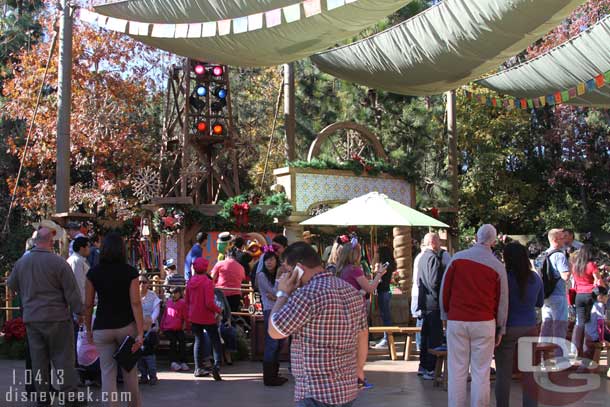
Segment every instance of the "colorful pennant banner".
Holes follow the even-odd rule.
[[[488,106],[498,107],[500,106],[509,109],[517,108],[520,109],[529,109],[543,107],[546,105],[552,106],[564,103],[575,98],[594,91],[607,85],[610,86],[610,70],[598,75],[587,81],[579,83],[575,86],[566,90],[556,92],[552,94],[535,98],[530,98],[492,97],[481,95],[477,95],[472,92],[465,90],[466,97],[470,100],[473,100]]]
[[[139,36],[147,36],[165,38],[197,38],[238,34],[258,30],[264,28],[272,28],[283,23],[290,23],[321,14],[323,10],[322,0],[305,0],[294,4],[271,10],[246,16],[224,20],[189,24],[157,24],[110,18],[86,9],[79,9],[78,16],[83,22],[113,31]],[[354,3],[358,0],[326,0],[326,12]]]

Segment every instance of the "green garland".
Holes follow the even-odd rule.
[[[275,223],[275,219],[284,219],[292,213],[293,208],[285,193],[277,193],[260,199],[257,195],[251,193],[232,197],[224,201],[219,202],[221,209],[215,216],[208,216],[186,205],[168,207],[164,207],[166,214],[178,213],[185,219],[181,223],[181,227],[197,224],[204,230],[212,231],[231,230],[239,230],[243,232],[252,232],[256,231],[263,232],[269,231],[274,232],[281,232],[283,228],[280,224]],[[238,226],[233,211],[234,204],[248,203],[250,207],[248,214],[248,223]],[[178,230],[166,228],[163,222],[158,210],[153,217],[153,222],[154,231],[159,235],[173,235]],[[265,211],[258,204],[271,207]]]
[[[300,160],[288,162],[289,167],[318,169],[325,170],[344,170],[351,171],[356,175],[360,175],[364,173],[374,176],[384,173],[394,176],[400,177],[409,180],[410,176],[409,172],[399,167],[394,166],[390,163],[381,160],[353,159],[344,162],[340,162],[332,160],[315,158],[310,161]]]

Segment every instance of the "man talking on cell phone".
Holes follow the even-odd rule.
[[[357,340],[359,332],[367,328],[366,314],[363,310],[364,304],[363,299],[352,286],[324,269],[320,257],[310,245],[304,242],[298,242],[289,246],[284,253],[284,268],[290,271],[283,274],[278,281],[277,300],[271,312],[271,322],[268,329],[270,336],[275,339],[282,339],[292,335],[293,339],[291,350],[292,373],[296,381],[294,398],[297,407],[350,407],[358,394],[357,381]],[[298,277],[302,269],[302,277]]]

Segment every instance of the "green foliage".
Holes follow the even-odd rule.
[[[366,172],[367,173],[374,176],[378,175],[383,172],[394,176],[406,178],[406,179],[413,178],[413,174],[400,167],[393,166],[386,162],[379,160],[363,160],[367,167],[365,168],[361,163],[356,160],[351,160],[343,162],[339,162],[329,159],[313,159],[310,161],[298,160],[286,164],[291,167],[302,168],[307,168],[327,170],[344,170],[351,171],[356,175],[360,175]]]
[[[263,204],[267,205],[272,207],[266,211],[266,216],[273,218],[284,218],[289,216],[292,212],[293,208],[291,203],[285,193],[281,192],[282,193],[276,193],[267,197],[263,198]]]

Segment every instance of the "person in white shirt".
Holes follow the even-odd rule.
[[[73,242],[73,253],[67,260],[74,273],[81,296],[84,303],[85,293],[86,275],[90,267],[88,263],[87,258],[90,252],[90,247],[89,240],[85,237],[77,237]]]

